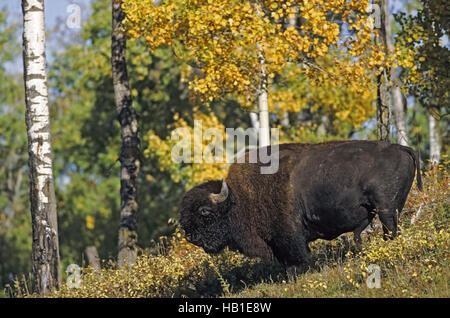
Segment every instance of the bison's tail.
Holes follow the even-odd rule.
[[[416,161],[417,177],[417,184],[420,191],[423,191],[423,189],[421,177],[420,160],[420,148],[419,151],[416,155],[417,156],[415,160]]]
[[[417,176],[416,174],[417,181],[417,185],[420,191],[423,191],[422,181],[421,179],[420,160],[420,155],[417,154],[414,150],[409,147],[405,146],[401,146],[401,148],[407,152],[413,159],[415,164],[416,170]]]

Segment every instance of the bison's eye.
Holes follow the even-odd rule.
[[[198,209],[201,215],[204,216],[208,216],[212,214],[212,210],[209,209],[211,208],[205,207],[201,207]]]

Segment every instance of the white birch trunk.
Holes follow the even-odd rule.
[[[409,141],[407,133],[406,116],[404,109],[405,109],[401,92],[400,88],[398,84],[398,77],[394,70],[391,70],[391,81],[393,82],[391,90],[394,118],[397,130],[397,140],[400,145],[409,146]]]
[[[377,76],[377,125],[378,139],[382,141],[389,141],[390,129],[389,106],[389,92],[388,94],[389,86],[389,81],[388,76],[386,70],[382,70],[384,71]],[[386,24],[386,11],[385,11],[388,6],[387,0],[379,0],[380,8],[380,27],[376,36],[375,41],[377,45],[382,45],[385,51],[387,51]]]
[[[260,126],[259,123],[258,114],[254,112],[250,112],[250,114],[249,114],[252,126],[252,128],[253,128],[257,131],[258,131]]]
[[[259,87],[257,93],[258,97],[259,121],[259,147],[262,147],[270,145],[270,133],[269,118],[268,95],[268,76],[266,68],[266,62],[264,54],[263,48],[259,42],[256,46],[257,51],[257,55],[260,69],[259,82]],[[255,9],[259,17],[261,14],[261,9],[259,3],[254,3]]]
[[[259,147],[262,147],[270,145],[270,133],[269,118],[268,95],[268,75],[266,69],[266,64],[264,54],[262,47],[258,43],[257,47],[258,53],[258,58],[260,66],[260,83],[258,91],[258,97],[259,119]]]
[[[403,104],[403,100],[400,88],[401,85],[395,68],[390,69],[390,84],[392,100],[393,111],[395,124],[397,129],[397,139],[398,143],[405,146],[409,146],[409,142],[407,134],[406,124],[405,105]],[[386,46],[390,55],[394,52],[394,46],[393,42],[391,24],[391,20],[389,6],[389,1],[385,0],[383,3],[384,18],[385,40]]]
[[[259,147],[262,147],[270,145],[270,138],[269,117],[268,102],[267,83],[262,85],[261,84],[261,89],[258,96],[259,116],[259,122],[260,126],[259,129]],[[264,81],[263,77],[261,80]]]
[[[282,113],[281,124],[284,127],[288,127],[290,126],[289,113],[288,111],[285,111]],[[287,28],[288,27],[296,28],[297,20],[297,14],[296,14],[293,16],[288,18],[287,24]]]
[[[430,153],[430,160],[432,164],[433,165],[437,165],[439,162],[441,156],[440,139],[438,127],[438,122],[430,113],[429,116],[429,131]]]
[[[22,0],[22,6],[24,23],[23,28],[23,49],[25,94],[26,104],[26,120],[28,141],[30,184],[30,194],[33,238],[32,253],[32,260],[36,291],[42,295],[60,286],[59,257],[58,234],[55,195],[54,191],[49,110],[46,67],[44,14],[44,0]]]

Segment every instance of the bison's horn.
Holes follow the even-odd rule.
[[[210,193],[210,198],[215,204],[220,203],[226,200],[228,196],[229,192],[228,187],[224,179],[222,181],[222,187],[220,193],[216,194],[212,193],[211,195]]]

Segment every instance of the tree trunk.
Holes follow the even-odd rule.
[[[259,120],[259,147],[262,147],[270,145],[270,133],[269,118],[268,95],[268,76],[266,68],[266,62],[263,49],[259,42],[257,45],[257,53],[260,70],[259,78],[260,82],[257,94],[258,96]],[[261,14],[261,9],[259,3],[254,3],[258,16],[262,15]]]
[[[388,90],[389,80],[385,69],[377,76],[377,128],[378,136],[379,140],[389,141],[389,124],[389,99]],[[380,26],[378,33],[375,40],[378,45],[382,45],[386,49],[386,22],[384,9],[386,5],[386,0],[380,0],[379,4],[381,9]]]
[[[393,108],[394,118],[397,130],[397,140],[400,145],[409,146],[409,141],[407,133],[406,116],[405,111],[406,107],[404,105],[399,83],[397,74],[396,74],[395,70],[391,70],[391,79],[392,83],[391,92],[393,103]]]
[[[88,262],[88,265],[91,266],[94,271],[99,271],[100,269],[100,259],[98,253],[98,252],[95,246],[89,246],[85,248],[85,254],[87,258]]]
[[[121,203],[118,252],[118,263],[119,267],[130,266],[135,262],[137,253],[136,247],[137,237],[137,214],[138,206],[136,198],[137,196],[137,181],[140,165],[140,142],[138,134],[138,127],[136,113],[133,107],[127,72],[126,57],[126,36],[122,29],[122,22],[124,14],[121,8],[121,1],[112,0],[112,54],[111,59],[116,109],[121,128],[122,145],[119,159],[121,163],[121,187],[120,191]]]
[[[262,147],[270,145],[270,141],[269,118],[268,100],[267,81],[267,76],[265,73],[265,69],[261,71],[261,76],[260,80],[261,80],[260,88],[258,94],[259,118],[259,125],[260,123],[259,132],[259,147]],[[263,69],[266,67],[261,67]]]
[[[267,146],[271,144],[270,129],[269,107],[268,104],[268,76],[266,68],[267,67],[263,49],[260,43],[257,43],[256,48],[260,70],[259,79],[260,81],[258,90],[257,92],[258,98],[259,120],[255,113],[251,113],[250,116],[253,128],[257,128],[259,132],[259,147]],[[289,125],[289,115],[286,111],[282,113],[281,124],[287,128]],[[291,27],[296,27],[296,18],[290,18],[287,25]],[[255,9],[259,17],[261,14],[261,9],[259,4],[254,3]]]
[[[430,160],[432,165],[434,166],[438,164],[439,164],[440,156],[441,156],[440,139],[438,126],[438,122],[432,114],[429,114],[429,130],[430,152]]]
[[[281,121],[281,125],[284,127],[288,127],[290,126],[289,113],[290,112],[284,111],[282,115]]]
[[[250,114],[249,114],[252,126],[255,130],[259,130],[260,125],[259,124],[258,114],[254,112],[250,112]]]
[[[280,122],[283,127],[289,127],[290,125],[289,113],[288,111],[284,111],[281,116],[281,120]],[[297,24],[297,14],[294,14],[294,15],[288,18],[287,21],[287,27],[289,27],[296,28]]]
[[[45,47],[44,0],[22,0],[22,7],[24,23],[23,28],[23,48],[24,74],[26,113],[26,121],[28,142],[30,185],[30,197],[32,224],[32,263],[35,287],[35,291],[41,295],[45,295],[49,292],[59,288],[61,279],[60,275],[58,231],[54,185],[51,144],[50,121],[48,102],[48,96]]]
[[[384,141],[389,141],[389,133],[390,135],[389,128],[389,114],[388,93],[387,80],[385,74],[387,73],[383,72],[377,76],[377,125],[378,139]]]
[[[396,71],[396,68],[392,68],[390,71],[390,88],[392,99],[393,111],[395,124],[397,129],[397,139],[399,144],[407,146],[409,145],[409,142],[407,134],[406,124],[405,105],[403,104],[403,100],[400,88],[401,84]],[[384,30],[385,42],[388,54],[393,54],[394,50],[394,47],[392,35],[391,22],[389,6],[389,0],[385,0],[381,2],[383,6],[381,10],[383,21],[382,26],[384,26]]]

